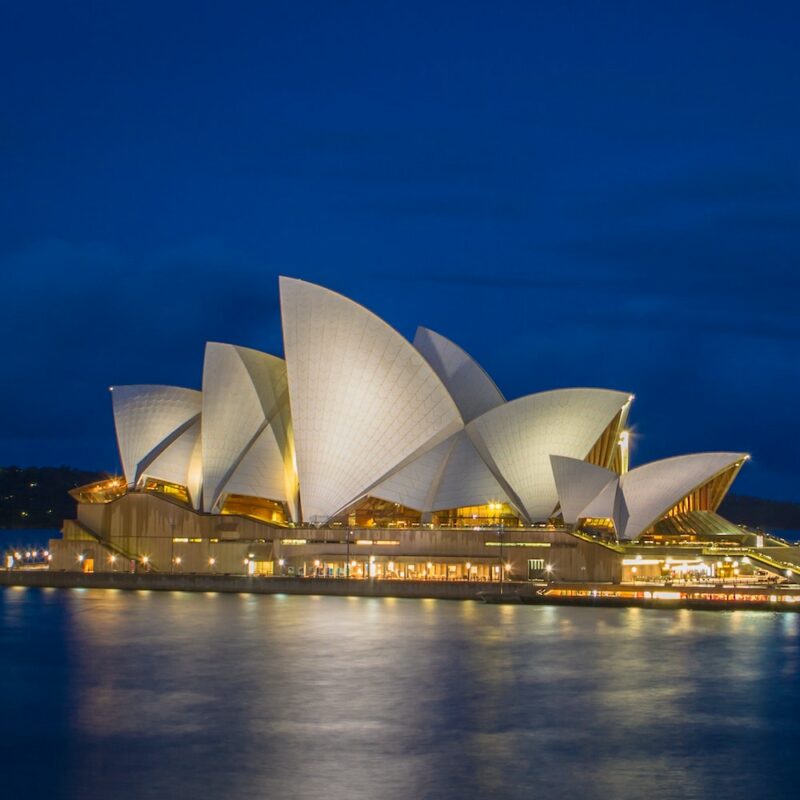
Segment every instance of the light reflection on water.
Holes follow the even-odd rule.
[[[354,798],[618,798],[785,797],[800,776],[795,753],[800,745],[800,615],[757,612],[701,612],[499,606],[437,601],[140,592],[0,590],[0,678],[5,691],[0,704],[8,746],[0,749],[0,797],[61,798]]]

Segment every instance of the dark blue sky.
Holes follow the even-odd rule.
[[[408,336],[422,323],[455,340],[482,362],[508,397],[563,386],[601,386],[634,392],[635,462],[706,449],[746,450],[754,454],[735,490],[800,501],[798,266],[800,262],[800,89],[799,11],[794,3],[517,3],[168,3],[46,2],[11,0],[0,12],[0,170],[0,318],[6,381],[0,397],[0,462],[117,469],[108,385],[127,383],[170,383],[199,387],[204,342],[212,338],[281,353],[276,275],[285,274],[319,282],[364,303]]]

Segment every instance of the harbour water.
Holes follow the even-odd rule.
[[[800,775],[800,615],[762,612],[713,612],[506,606],[451,601],[6,588],[0,591],[0,717],[5,728],[0,756],[0,797],[62,800],[173,798],[616,798],[780,798],[794,796]]]

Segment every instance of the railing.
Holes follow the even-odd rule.
[[[618,553],[623,553],[627,551],[624,546],[591,535],[579,530],[573,530],[571,531],[564,531],[584,541],[599,545]]]
[[[105,539],[83,523],[77,520],[71,520],[71,524],[75,525],[82,531],[114,554],[130,561],[137,561],[141,560],[134,554],[132,554],[115,544]],[[148,569],[153,572],[159,572],[151,562],[148,562]]]

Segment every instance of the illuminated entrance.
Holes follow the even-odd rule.
[[[349,563],[344,559],[321,556],[312,560],[307,560],[289,566],[288,574],[294,574],[292,568],[296,569],[296,574],[307,577],[394,580],[449,581],[500,581],[500,567],[496,560],[434,559],[428,560],[422,557],[403,557],[395,559],[384,556],[358,556],[351,558]],[[509,579],[509,572],[507,568],[504,573],[504,579]]]

